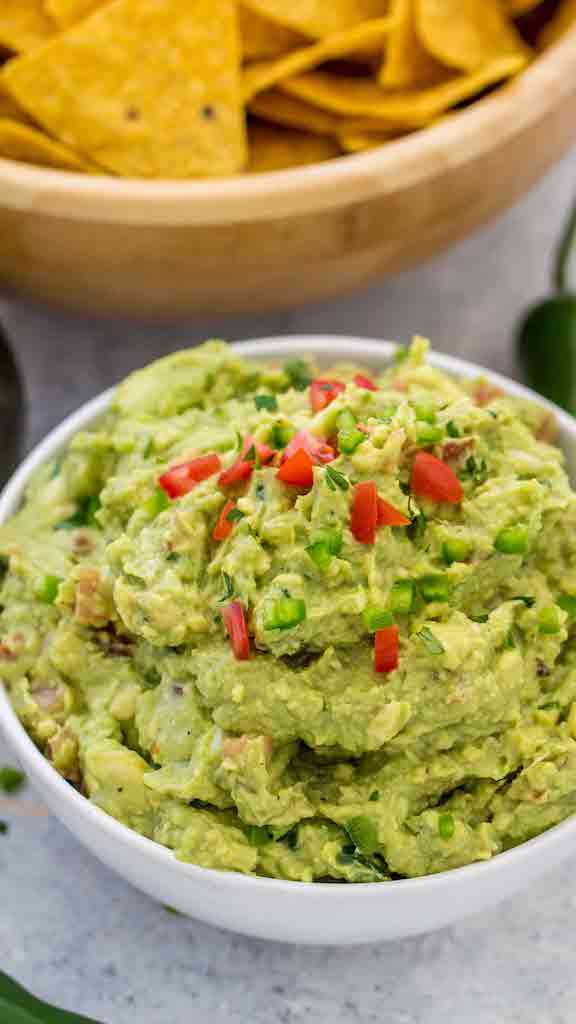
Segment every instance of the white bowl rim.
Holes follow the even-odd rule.
[[[429,175],[431,167],[457,167],[490,150],[507,133],[514,134],[548,112],[551,87],[558,102],[573,91],[569,69],[573,71],[576,58],[576,26],[541,53],[518,77],[481,100],[429,127],[365,153],[354,154],[303,167],[221,179],[152,181],[140,178],[119,179],[109,175],[87,175],[29,165],[0,157],[0,180],[4,206],[65,215],[79,220],[147,224],[168,224],[241,222],[332,208],[370,196],[396,190],[400,181],[405,188]]]
[[[383,900],[391,885],[395,890],[416,891],[424,887],[438,891],[485,877],[530,857],[536,852],[545,856],[546,850],[554,846],[558,836],[576,832],[576,814],[537,836],[488,860],[416,878],[405,878],[376,883],[316,882],[300,882],[205,868],[177,860],[170,849],[141,835],[110,816],[79,793],[59,775],[33,742],[14,712],[3,687],[0,682],[0,726],[11,747],[24,764],[34,761],[34,773],[51,792],[54,804],[62,801],[105,833],[111,841],[129,847],[184,878],[190,875],[207,884],[273,890],[298,897],[312,890],[330,901],[330,894],[352,894],[360,890],[371,890]],[[248,357],[267,359],[298,354],[312,353],[321,357],[352,358],[356,361],[370,363],[371,358],[381,365],[398,349],[397,343],[373,338],[333,335],[289,335],[284,337],[272,336],[231,343],[232,347]],[[87,426],[106,410],[115,390],[110,388],[85,404],[62,421],[28,454],[0,494],[0,524],[17,509],[31,472],[59,451],[75,433]],[[539,395],[509,378],[471,362],[433,351],[429,362],[454,375],[466,378],[485,377],[511,394],[537,402],[554,412],[562,431],[576,439],[576,419]]]

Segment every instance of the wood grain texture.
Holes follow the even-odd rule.
[[[530,188],[576,138],[576,34],[575,30],[512,84],[482,102],[435,127],[375,151],[304,169],[215,182],[152,183],[81,177],[0,161],[0,277],[9,288],[82,311],[172,319],[196,313],[284,309],[315,300],[344,294],[369,281],[413,266],[465,235],[506,208]]]

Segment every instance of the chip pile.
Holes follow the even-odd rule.
[[[209,0],[0,0],[0,157],[69,171],[151,179],[207,178],[268,171],[323,161],[346,153],[368,150],[431,125],[521,73],[542,48],[556,42],[576,21],[576,0]]]

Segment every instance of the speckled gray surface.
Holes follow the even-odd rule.
[[[1,816],[12,820],[9,836],[0,838],[0,962],[3,968],[48,999],[109,1024],[279,1024],[368,1024],[573,1024],[575,999],[574,944],[576,893],[571,865],[555,871],[531,890],[493,910],[441,932],[398,943],[342,950],[287,947],[241,938],[171,914],[122,882],[96,861],[51,817],[18,817],[2,808]],[[429,265],[349,299],[289,315],[205,320],[166,330],[89,322],[19,305],[0,304],[0,309],[15,338],[27,379],[31,408],[31,442],[71,410],[131,368],[184,343],[217,334],[238,337],[276,333],[330,331],[406,339],[412,331],[430,334],[438,347],[509,373],[515,372],[509,336],[521,310],[545,291],[550,252],[566,206],[573,198],[576,164],[575,152],[506,217]],[[0,744],[0,761],[10,756]]]

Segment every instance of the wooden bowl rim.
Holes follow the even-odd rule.
[[[474,162],[529,127],[573,95],[576,72],[576,26],[540,56],[518,78],[485,99],[431,127],[363,154],[348,155],[310,166],[260,174],[199,181],[155,181],[84,175],[38,167],[0,158],[0,207],[76,220],[151,226],[177,226],[240,223],[316,213],[390,194],[424,183],[443,173]]]

